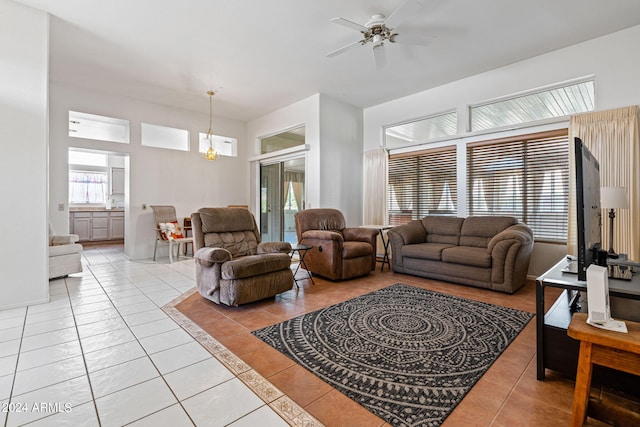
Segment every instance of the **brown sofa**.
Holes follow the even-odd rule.
[[[500,291],[510,293],[514,292],[524,285],[533,246],[533,233],[527,225],[518,222],[516,218],[497,216],[480,216],[464,218],[433,216],[428,216],[420,220],[415,220],[389,230],[388,235],[391,247],[393,271]]]
[[[292,289],[294,281],[290,266],[291,260],[288,254],[291,250],[291,245],[286,242],[261,242],[261,237],[252,214],[247,209],[229,208],[202,208],[191,216],[194,235],[196,272],[196,282],[198,290],[202,296],[218,304],[222,303],[231,306],[257,301]]]
[[[313,246],[305,255],[305,262],[309,270],[313,273],[332,280],[343,280],[365,275],[374,269],[376,264],[376,237],[379,230],[363,228],[347,228],[343,214],[339,210],[326,208],[302,210],[294,215],[298,243]]]

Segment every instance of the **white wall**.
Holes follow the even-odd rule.
[[[362,135],[362,110],[329,97],[322,94],[320,101],[320,175],[321,207],[333,207],[341,210],[344,215],[348,226],[355,226],[362,225],[362,194],[363,164]]]
[[[0,196],[0,221],[3,225],[1,234],[0,257],[1,286],[0,310],[45,302],[49,301],[48,272],[47,178],[47,127],[49,18],[46,14],[10,1],[0,0],[0,96]]]
[[[142,205],[165,204],[175,205],[179,221],[202,207],[213,207],[249,203],[249,176],[244,122],[216,117],[213,122],[214,133],[238,139],[238,157],[221,157],[215,161],[205,161],[198,152],[198,132],[206,132],[209,120],[206,113],[188,111],[68,85],[52,82],[50,101],[50,208],[51,220],[57,230],[65,232],[68,228],[68,169],[67,152],[69,147],[87,148],[129,154],[125,184],[129,186],[125,204],[125,254],[132,259],[143,259],[152,257],[155,237],[153,227],[153,216],[150,208],[143,210]],[[70,110],[131,120],[130,145],[68,137],[68,114]],[[141,122],[186,129],[190,132],[190,152],[185,152],[140,146]],[[62,213],[56,209],[61,202],[67,207]],[[166,246],[162,246],[159,256],[166,256]],[[207,106],[207,98],[203,94],[203,105]]]
[[[468,105],[519,92],[594,74],[596,81],[596,111],[632,105],[640,104],[640,73],[640,55],[636,55],[640,42],[640,25],[629,29],[500,68],[405,97],[372,107],[364,110],[364,150],[369,150],[383,145],[382,130],[384,126],[426,116],[456,108],[458,112],[458,130],[464,137],[468,120],[467,109]],[[539,276],[566,254],[566,247],[562,245],[536,244],[529,269],[529,276]],[[457,194],[464,196],[466,186],[460,186]],[[467,185],[463,178],[458,184]],[[460,203],[464,205],[466,201],[462,199]]]

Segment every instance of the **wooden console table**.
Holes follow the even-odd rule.
[[[640,323],[625,321],[629,333],[614,332],[597,328],[586,323],[587,313],[575,313],[568,328],[568,336],[580,341],[580,348],[571,420],[571,426],[582,426],[586,417],[593,370],[593,365],[598,365],[625,372],[635,375],[640,375]],[[637,422],[640,417],[633,420]]]

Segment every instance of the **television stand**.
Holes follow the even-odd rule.
[[[579,281],[577,275],[562,272],[568,261],[565,257],[536,280],[536,324],[537,380],[545,380],[545,369],[550,369],[570,378],[575,378],[579,351],[579,342],[569,337],[566,332],[574,312],[587,312],[587,290],[585,281]],[[631,281],[609,278],[609,289],[612,317],[622,320],[640,321],[640,275],[634,275]],[[605,368],[594,370],[593,383],[638,396],[640,395],[640,377]],[[544,292],[546,287],[560,288],[564,290],[545,314],[545,299]]]

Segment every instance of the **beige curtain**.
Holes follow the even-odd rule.
[[[299,210],[302,210],[302,206],[301,206],[303,194],[304,180],[304,172],[298,172],[284,171],[283,176],[283,188],[282,201],[283,207],[286,203],[287,195],[288,195],[289,185],[291,182],[295,200]]]
[[[600,112],[582,114],[571,117],[569,128],[570,154],[569,222],[567,249],[569,254],[577,254],[577,233],[575,195],[575,162],[573,146],[574,137],[579,137],[600,163],[600,186],[625,186],[629,198],[630,208],[617,210],[614,225],[614,249],[619,253],[626,253],[631,260],[640,261],[640,224],[637,220],[640,216],[640,174],[637,170],[640,166],[639,105]],[[602,238],[603,248],[608,249],[610,240],[608,211],[602,210]]]
[[[363,218],[364,224],[374,225],[380,225],[387,224],[388,220],[387,216],[387,196],[388,162],[388,154],[386,149],[382,148],[378,148],[364,153],[364,213]]]

